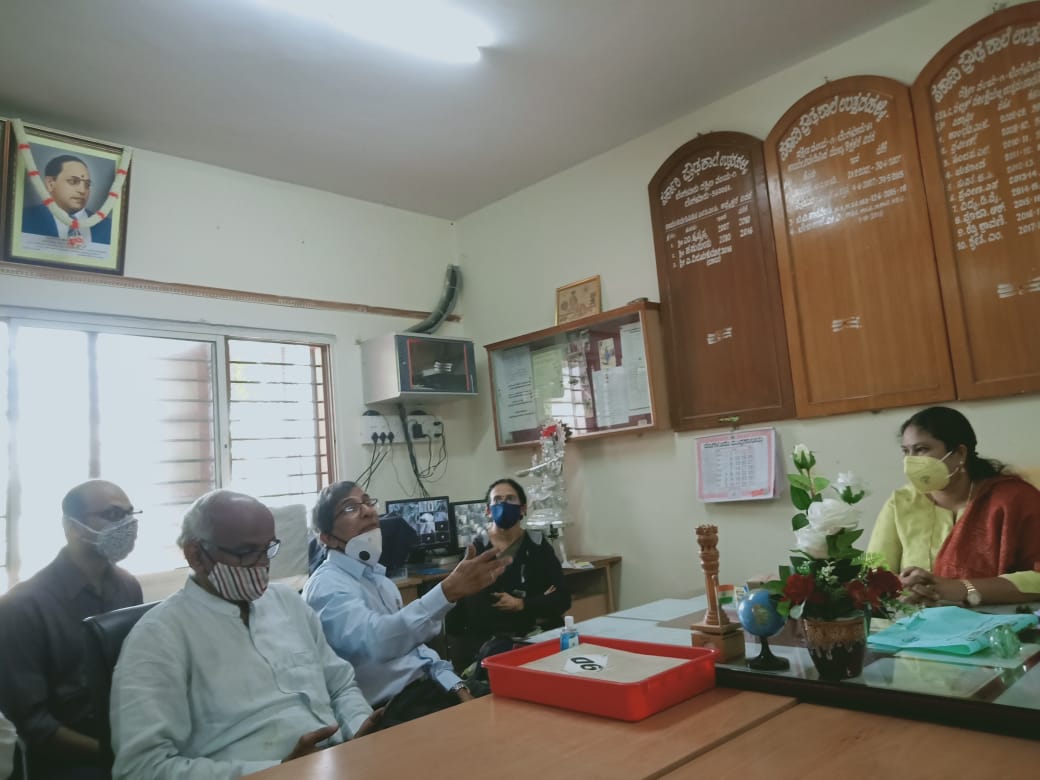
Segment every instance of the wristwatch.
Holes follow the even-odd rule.
[[[970,580],[964,579],[959,580],[966,587],[966,593],[964,601],[967,605],[972,607],[980,605],[982,602],[982,595]]]
[[[457,694],[464,689],[468,690],[467,684],[463,681],[460,681],[451,688],[449,692]]]

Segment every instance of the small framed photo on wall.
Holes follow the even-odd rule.
[[[600,276],[599,275],[557,288],[556,293],[556,324],[558,325],[600,313],[602,309]]]
[[[41,129],[25,127],[16,120],[11,122],[10,167],[6,214],[5,259],[9,261],[121,275],[123,270],[129,187],[129,150]]]

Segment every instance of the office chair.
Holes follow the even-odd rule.
[[[393,512],[380,516],[380,524],[383,540],[382,552],[379,561],[387,570],[388,577],[403,570],[413,550],[420,540],[417,532],[399,513]]]
[[[113,672],[125,638],[139,619],[159,602],[152,602],[88,617],[83,621],[87,636],[85,646],[85,671],[94,711],[99,727],[99,743],[110,764],[114,759],[111,744],[109,705]]]

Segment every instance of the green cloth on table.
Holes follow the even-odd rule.
[[[1032,643],[1023,643],[1014,656],[1006,658],[999,655],[991,648],[983,650],[970,656],[958,655],[953,655],[939,651],[912,649],[901,650],[895,655],[900,659],[952,663],[963,666],[979,666],[1009,669],[1021,666],[1040,651],[1040,645]]]
[[[1016,632],[1037,624],[1039,618],[1032,614],[994,615],[979,613],[956,606],[946,606],[925,609],[899,620],[889,627],[870,636],[867,643],[871,649],[887,652],[895,652],[906,649],[920,649],[959,655],[971,655],[990,647],[988,633],[998,626],[1007,625]]]

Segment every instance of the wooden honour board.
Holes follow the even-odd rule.
[[[775,125],[765,143],[765,156],[798,415],[806,417],[949,400],[954,392],[942,306],[908,88],[892,79],[859,75],[827,83],[796,102]]]
[[[959,398],[991,397],[1040,390],[1040,51],[1040,3],[1033,2],[995,13],[962,32],[933,57],[913,83],[912,96]]]
[[[664,323],[672,419],[677,430],[714,427],[729,422],[741,424],[794,417],[794,407],[761,142],[752,136],[734,132],[716,132],[697,137],[674,152],[654,174],[648,189]]]

